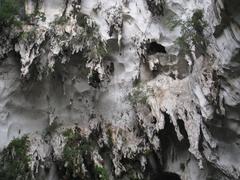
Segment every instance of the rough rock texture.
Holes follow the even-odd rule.
[[[172,179],[195,180],[218,179],[240,179],[240,73],[240,4],[238,0],[107,0],[27,0],[22,6],[26,17],[20,14],[15,17],[22,23],[6,25],[0,28],[0,56],[1,60],[0,71],[0,142],[1,154],[0,179],[67,179]],[[17,156],[18,152],[23,156],[24,162]],[[24,152],[18,149],[23,146]]]

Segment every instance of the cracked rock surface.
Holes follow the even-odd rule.
[[[62,180],[70,179],[97,180],[134,179],[153,180],[157,179],[170,180],[208,180],[212,179],[227,180],[240,180],[240,27],[240,4],[238,0],[99,0],[28,0],[20,3],[17,12],[9,19],[3,21],[1,13],[0,46],[0,179],[9,180],[17,179]],[[15,0],[0,0],[0,9],[6,3]]]

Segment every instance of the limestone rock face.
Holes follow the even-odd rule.
[[[69,179],[97,179],[101,180],[112,179],[167,179],[200,180],[212,179],[227,180],[240,179],[240,72],[240,5],[239,0],[96,0],[28,0],[20,3],[19,12],[13,16],[14,21],[7,20],[0,23],[0,56],[1,60],[0,73],[0,151],[0,176],[4,179],[46,179],[50,180]],[[22,145],[27,152],[20,150]],[[21,159],[18,154],[25,155]]]

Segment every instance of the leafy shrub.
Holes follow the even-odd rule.
[[[54,24],[59,25],[63,25],[67,23],[68,22],[68,18],[65,16],[59,16],[61,17],[56,17],[53,23]]]
[[[194,45],[196,50],[195,53],[196,54],[200,54],[204,55],[206,53],[206,49],[209,43],[207,39],[205,38],[204,33],[204,28],[208,27],[207,26],[207,22],[203,20],[203,11],[201,10],[196,10],[193,14],[193,16],[185,22],[182,22],[182,28],[181,33],[182,31],[182,36],[178,38],[176,42],[180,47],[182,49],[180,49],[183,54],[187,54],[191,55],[191,46],[189,45],[193,44]]]
[[[79,132],[77,128],[73,130],[71,129],[66,130],[63,134],[63,135],[66,139],[66,143],[63,150],[63,154],[61,162],[59,164],[62,169],[63,167],[63,173],[66,177],[71,179],[84,177],[84,173],[81,168],[84,160],[84,158],[82,158],[91,152],[91,146],[87,139],[81,136],[80,132]]]
[[[146,104],[148,98],[151,92],[151,89],[147,88],[144,88],[142,84],[140,84],[136,86],[133,90],[131,94],[130,93],[128,97],[130,102],[134,105],[138,104],[138,103],[142,104]]]
[[[30,159],[28,155],[27,154],[29,146],[29,141],[26,135],[25,137],[15,139],[1,152],[0,157],[0,177],[5,180],[22,179],[30,179],[30,170],[29,165]]]
[[[18,37],[22,40],[24,40],[28,42],[29,40],[31,42],[35,40],[36,36],[35,31],[36,33],[36,28],[34,28],[30,31],[25,31],[21,32],[20,36]]]
[[[107,171],[104,167],[98,166],[97,167],[96,165],[95,170],[98,176],[99,180],[108,180],[109,179]]]
[[[21,1],[17,0],[0,0],[0,25],[2,26],[6,26],[17,22],[16,16],[19,14],[19,10]]]
[[[51,137],[52,133],[53,133],[62,125],[55,120],[45,129],[45,136],[50,135]]]
[[[40,20],[44,22],[46,21],[46,17],[44,12],[42,12],[37,9],[33,12],[33,13],[25,17],[29,17],[27,18],[32,19]]]
[[[180,20],[175,17],[170,17],[172,18],[166,19],[166,23],[167,27],[171,30],[169,31],[173,31],[177,26],[181,25],[182,21],[181,23],[181,20]]]
[[[33,21],[34,20],[38,20],[45,21],[46,19],[45,15],[44,13],[39,11],[37,7],[32,14],[27,15],[26,13],[25,15],[25,9],[24,4],[25,6],[25,0],[0,0],[0,25],[3,27],[9,26],[13,24],[13,25],[17,26],[21,26],[23,22],[28,23]]]

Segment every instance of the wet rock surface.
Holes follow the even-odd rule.
[[[122,1],[92,0],[62,0],[34,1],[28,0],[21,5],[21,13],[14,15],[14,20],[4,22],[1,27],[0,44],[0,134],[1,138],[0,145],[0,179],[47,179],[51,180],[66,179],[145,179],[202,180],[211,179],[240,179],[240,144],[239,140],[240,128],[240,78],[239,74],[240,62],[240,7],[237,0],[225,1],[218,0],[214,1],[204,0],[200,2],[193,0],[126,0]]]

